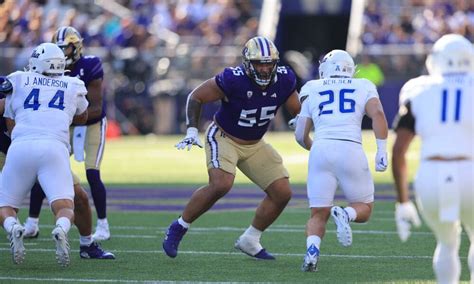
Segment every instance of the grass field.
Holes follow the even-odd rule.
[[[290,205],[262,237],[262,244],[277,257],[276,261],[256,261],[233,249],[233,243],[251,222],[255,206],[261,198],[261,192],[239,173],[236,188],[226,197],[217,203],[216,207],[196,221],[182,242],[179,255],[174,259],[167,258],[162,251],[161,244],[165,229],[173,219],[177,217],[195,186],[205,184],[207,180],[204,159],[204,151],[195,149],[189,152],[179,152],[173,149],[173,144],[181,137],[140,137],[109,141],[103,165],[103,177],[109,188],[109,221],[111,225],[112,239],[103,243],[104,247],[116,253],[117,259],[112,261],[80,260],[78,252],[78,234],[75,228],[69,233],[72,252],[72,262],[70,268],[62,269],[54,261],[54,244],[49,235],[53,224],[51,213],[44,208],[41,219],[41,231],[39,239],[26,241],[26,261],[21,265],[12,264],[9,251],[9,245],[1,232],[0,253],[0,283],[50,283],[54,282],[75,283],[118,283],[239,282],[338,283],[432,283],[434,278],[431,266],[431,259],[435,244],[434,238],[426,226],[415,230],[410,240],[402,245],[397,238],[393,217],[394,201],[377,201],[372,219],[366,224],[354,224],[354,241],[351,248],[343,248],[336,242],[334,225],[330,222],[327,234],[322,245],[319,271],[315,273],[304,273],[299,271],[305,249],[304,225],[309,215],[305,200],[304,186],[306,171],[306,152],[296,146],[290,134],[276,134],[268,137],[267,141],[272,143],[282,155],[295,185],[295,195]],[[377,184],[376,197],[393,197],[391,173],[373,174]],[[466,282],[469,278],[466,262],[468,239],[464,233],[461,249],[462,265],[462,280]],[[365,133],[364,139],[367,149],[370,166],[375,154],[373,138]],[[418,142],[409,153],[411,168],[416,170]],[[171,211],[150,209],[152,204],[177,205]],[[248,204],[240,209],[225,210],[226,206],[235,203]],[[75,164],[74,169],[85,179],[80,165]],[[20,214],[23,221],[27,210],[21,210]],[[128,204],[137,205],[133,207],[120,207]]]
[[[189,152],[185,150],[181,151],[176,150],[174,146],[183,136],[149,136],[147,137],[128,137],[124,139],[107,141],[105,155],[102,165],[102,176],[104,181],[109,184],[139,184],[143,185],[170,184],[190,184],[194,185],[206,183],[208,178],[205,161],[205,150],[195,147]],[[295,184],[304,184],[306,180],[308,152],[302,148],[296,143],[292,133],[270,133],[265,136],[265,140],[271,144],[280,153],[291,176],[291,182]],[[376,150],[374,137],[372,132],[364,132],[363,142],[372,172],[374,167],[374,159]],[[418,155],[419,143],[416,139],[409,150],[408,157],[411,167],[415,169],[418,165]],[[391,184],[393,180],[390,171],[374,174],[375,183]],[[73,163],[73,170],[80,175],[81,179],[86,181],[82,164]],[[248,184],[251,182],[240,173],[236,177],[236,184]],[[388,149],[391,149],[392,135],[389,140]]]

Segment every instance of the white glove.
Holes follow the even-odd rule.
[[[417,212],[417,209],[411,201],[402,203],[396,203],[395,212],[395,218],[398,235],[402,242],[407,241],[411,233],[410,229],[413,224],[416,228],[421,226],[421,222]]]
[[[384,139],[376,139],[377,149],[375,160],[375,168],[377,172],[382,172],[386,170],[388,166],[388,162],[386,148],[386,140]]]
[[[290,120],[288,122],[288,126],[291,130],[295,130],[296,128],[296,124],[298,119],[298,115],[296,116]]]
[[[191,150],[192,145],[196,145],[201,148],[203,147],[203,146],[199,138],[198,129],[194,127],[189,127],[186,134],[185,138],[175,145],[176,148],[180,150],[185,148],[187,147],[189,152],[190,148]]]

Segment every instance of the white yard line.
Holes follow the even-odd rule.
[[[336,254],[321,254],[321,257],[346,258],[354,258],[377,259],[431,259],[433,256],[421,256],[399,255],[358,255]],[[239,256],[246,256],[242,253],[237,251],[226,251],[222,252],[214,251],[180,251],[179,254],[202,255],[216,255]],[[163,250],[114,250],[114,253],[135,254],[163,254]],[[276,253],[272,252],[272,254],[276,256],[287,257],[301,257],[305,255],[302,253]],[[55,249],[28,249],[28,252],[50,253],[55,252]],[[10,248],[0,248],[0,251],[10,251]],[[71,252],[76,253],[80,251],[72,249]],[[460,258],[466,258],[465,256]]]
[[[49,278],[27,277],[4,277],[0,276],[0,280],[17,281],[38,281],[45,282],[43,281],[54,282],[61,282],[65,283],[72,282],[98,283],[139,283],[153,284],[155,283],[172,284],[201,283],[217,283],[215,282],[189,281],[173,281],[151,280],[135,280],[113,279],[88,279],[66,278]],[[239,283],[237,282],[218,282],[221,283]]]

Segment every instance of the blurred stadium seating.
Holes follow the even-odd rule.
[[[50,41],[53,32],[61,25],[72,25],[80,31],[84,38],[85,54],[93,54],[103,58],[105,73],[105,90],[108,103],[108,116],[119,123],[121,132],[126,134],[167,133],[177,133],[183,130],[183,105],[190,90],[225,67],[239,64],[241,48],[247,39],[258,34],[261,24],[263,6],[267,2],[279,2],[281,6],[279,25],[276,29],[276,42],[282,52],[282,60],[293,67],[299,76],[300,84],[316,76],[319,57],[334,47],[343,49],[347,37],[347,46],[357,46],[352,52],[358,62],[365,56],[380,67],[385,77],[384,83],[378,87],[390,121],[397,109],[398,90],[407,79],[423,72],[425,56],[431,45],[440,35],[450,32],[463,34],[472,41],[474,37],[474,1],[466,0],[293,0],[289,1],[275,0],[101,0],[0,0],[0,74],[7,74],[26,65],[32,47],[41,42]],[[357,34],[350,36],[340,35],[346,31],[350,16],[351,25],[359,26]],[[209,120],[213,105],[204,108],[203,116]],[[354,14],[354,5],[362,5],[361,14],[357,18]],[[337,28],[337,23],[342,21],[344,29]],[[280,128],[277,121],[275,129],[285,129],[286,125]],[[307,21],[316,18],[320,21]]]

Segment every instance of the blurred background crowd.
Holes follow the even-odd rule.
[[[2,75],[25,67],[32,47],[42,42],[50,41],[54,32],[59,26],[74,26],[84,38],[85,54],[97,55],[103,60],[105,74],[104,90],[108,104],[108,117],[112,122],[116,122],[122,134],[165,134],[182,132],[184,125],[184,106],[187,94],[202,81],[213,76],[225,67],[238,65],[243,44],[258,33],[264,0],[75,0],[0,0],[0,70]],[[359,39],[362,47],[355,58],[359,68],[358,76],[369,78],[382,89],[396,89],[399,83],[422,72],[426,53],[430,46],[440,35],[450,32],[460,33],[472,41],[474,37],[474,0],[389,0],[385,1],[365,0],[362,27]],[[306,14],[309,7],[314,7],[314,15],[325,16],[329,13],[349,14],[351,3],[364,0],[290,0],[294,3],[300,2]],[[299,53],[306,58],[306,76],[302,81],[315,77],[319,58],[328,50],[315,49]],[[213,106],[207,106],[203,114],[208,120],[212,113]],[[301,70],[301,63],[286,60],[297,70]],[[287,126],[276,125],[275,129],[283,129]]]

